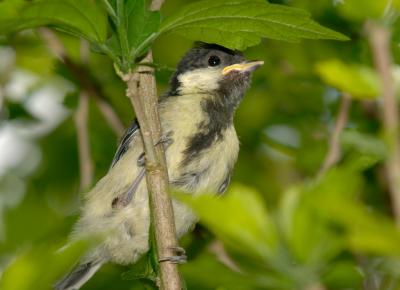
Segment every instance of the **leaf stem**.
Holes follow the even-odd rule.
[[[351,96],[347,93],[343,93],[342,96],[339,110],[338,114],[332,134],[330,138],[328,152],[326,156],[323,164],[318,175],[322,175],[324,173],[338,162],[341,156],[340,140],[340,136],[347,123],[349,111],[351,103]]]
[[[153,33],[139,45],[136,49],[131,52],[131,58],[133,61],[143,53],[145,48],[156,39],[159,35],[160,34],[155,32]]]
[[[84,87],[79,94],[79,104],[77,109],[75,113],[75,123],[77,134],[77,141],[79,157],[80,173],[80,191],[87,190],[93,181],[94,170],[93,165],[93,161],[91,155],[89,135],[88,127],[89,115],[89,97],[88,92]],[[85,40],[81,40],[80,45],[81,45],[80,50],[81,59],[82,63],[87,65],[89,61],[89,44]]]
[[[79,97],[79,104],[75,114],[75,123],[77,134],[77,141],[79,157],[80,175],[80,190],[82,191],[87,190],[92,183],[93,179],[93,164],[92,160],[89,140],[88,123],[89,97],[86,91],[81,91]]]
[[[40,28],[39,33],[51,51],[55,55],[60,59],[75,78],[80,86],[93,98],[110,127],[115,133],[117,137],[121,137],[125,130],[123,123],[105,95],[100,84],[89,72],[84,65],[78,63],[72,60],[66,51],[63,45],[54,33],[50,30],[46,28]]]
[[[113,8],[108,1],[109,0],[102,0],[103,3],[107,11],[107,12],[111,18],[115,25],[117,25],[118,18],[116,13]]]
[[[98,47],[102,50],[101,51],[105,53],[112,61],[118,65],[122,64],[121,63],[121,61],[115,54],[108,46],[104,44],[100,44]]]
[[[124,4],[124,0],[117,0],[117,32],[121,48],[122,54],[122,60],[121,67],[120,67],[124,73],[128,72],[130,68],[129,65],[130,61],[129,46],[127,35],[127,28],[125,10]]]

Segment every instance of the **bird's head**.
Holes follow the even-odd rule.
[[[246,61],[241,52],[233,51],[219,45],[199,43],[187,53],[178,64],[177,69],[171,80],[171,90],[169,95],[204,94],[212,95],[227,99],[234,103],[238,104],[250,84],[251,73],[264,63],[261,61]]]

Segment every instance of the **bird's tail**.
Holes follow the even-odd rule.
[[[99,260],[97,261],[93,261],[82,263],[75,267],[72,271],[54,285],[55,290],[77,290],[85,284],[97,271],[104,263],[104,260]]]

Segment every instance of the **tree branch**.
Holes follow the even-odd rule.
[[[0,82],[0,120],[3,116],[2,117],[3,113],[3,108],[5,101],[5,94],[4,89],[2,84]]]
[[[149,200],[151,212],[151,218],[154,229],[158,259],[164,262],[159,262],[160,288],[166,290],[182,290],[182,285],[177,265],[163,259],[176,255],[175,250],[178,246],[173,211],[172,202],[168,192],[169,183],[164,150],[163,145],[153,146],[161,139],[162,133],[158,111],[158,96],[154,74],[154,69],[148,66],[141,65],[136,72],[131,72],[123,76],[123,78],[127,85],[127,95],[133,104],[137,119],[140,125],[145,154],[146,154],[146,178],[149,195]],[[151,10],[158,10],[161,6],[163,2],[158,0],[151,3]],[[143,60],[143,63],[153,62],[151,50]]]
[[[5,98],[5,95],[4,90],[2,85],[0,85],[0,117],[2,112],[2,111]]]
[[[67,68],[74,76],[76,80],[85,91],[92,97],[109,126],[119,138],[125,133],[125,127],[115,111],[108,101],[97,81],[90,77],[89,71],[83,66],[73,61],[67,54],[62,44],[59,40],[54,32],[46,28],[40,28],[39,32],[41,36],[45,41],[52,52],[64,63]]]
[[[15,62],[14,64],[14,60],[10,61],[5,63],[7,63],[6,67],[3,68],[2,74],[0,74],[0,118],[1,120],[4,116],[3,117],[3,112],[5,105],[6,101],[6,97],[5,86],[10,79],[10,76],[14,68]]]
[[[99,109],[109,126],[114,132],[117,137],[120,138],[124,134],[125,130],[125,128],[122,122],[116,113],[113,108],[104,98],[98,97],[98,95],[95,95],[95,102]]]
[[[157,251],[157,255],[159,260],[167,257],[171,257],[175,255],[174,249],[178,244],[177,240],[171,199],[168,192],[169,183],[165,157],[163,146],[154,146],[161,138],[161,127],[157,109],[158,99],[153,68],[145,66],[140,66],[137,72],[128,74],[123,77],[128,86],[127,95],[130,99],[133,105],[140,127],[146,159],[146,178],[149,195],[152,222],[154,226]],[[161,289],[170,290],[178,290],[182,289],[179,273],[176,265],[168,261],[165,261],[159,264],[160,270],[160,275]],[[152,61],[151,52],[146,57],[146,61]]]
[[[93,164],[91,156],[89,135],[88,128],[89,104],[89,97],[86,91],[82,90],[80,94],[78,107],[75,113],[75,122],[77,133],[77,138],[79,158],[80,170],[80,191],[86,190],[92,183],[93,179]],[[85,41],[81,39],[80,46],[80,53],[82,62],[86,64],[89,60],[89,44]]]
[[[236,263],[227,252],[222,242],[218,240],[213,240],[208,247],[208,249],[211,253],[215,254],[216,258],[224,265],[234,272],[242,274],[243,273],[242,271]]]
[[[80,173],[80,191],[85,190],[92,184],[93,178],[93,165],[91,157],[90,148],[89,136],[88,131],[88,116],[89,100],[88,96],[86,92],[82,91],[80,94],[78,109],[76,110],[75,117],[75,122],[77,133],[77,141],[79,157]]]
[[[366,29],[372,50],[375,66],[381,81],[383,100],[383,105],[381,115],[383,126],[383,131],[388,150],[388,155],[385,162],[386,174],[389,186],[389,190],[391,195],[393,212],[397,222],[400,226],[400,153],[399,136],[398,109],[396,100],[395,89],[392,73],[392,59],[390,47],[391,33],[389,29],[371,21],[366,22]]]
[[[4,109],[6,104],[6,98],[5,89],[3,84],[0,80],[0,121],[6,117],[4,113]]]
[[[341,156],[340,140],[340,136],[347,122],[348,118],[349,110],[351,103],[351,96],[347,93],[343,93],[342,96],[339,110],[337,118],[335,124],[334,129],[330,138],[328,152],[326,156],[318,175],[322,175],[324,173],[338,162]]]

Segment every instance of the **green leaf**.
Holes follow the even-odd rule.
[[[355,20],[365,20],[369,18],[378,19],[383,18],[386,10],[389,5],[398,9],[400,1],[396,0],[383,0],[375,1],[353,0],[346,0],[339,4],[339,9],[342,14],[348,18]]]
[[[264,202],[255,191],[247,187],[239,185],[233,185],[225,196],[221,198],[206,194],[193,197],[185,194],[179,194],[178,198],[192,207],[199,217],[201,222],[205,225],[228,246],[237,251],[243,253],[247,256],[251,256],[259,258],[266,259],[272,255],[276,248],[277,241],[276,230],[270,216],[269,216],[265,207],[263,206]]]
[[[78,108],[79,100],[79,93],[78,95],[75,91],[74,93],[67,94],[64,99],[63,104],[66,107],[71,110],[75,110]]]
[[[7,268],[4,270],[2,278],[0,281],[0,289],[3,290],[9,289],[18,290],[41,289],[52,289],[52,285],[75,264],[79,258],[93,242],[83,240],[74,243],[65,248],[64,250],[60,251],[61,245],[40,245],[26,251],[16,256]],[[24,276],[24,280],[20,278]],[[49,264],[52,267],[49,269]]]
[[[44,75],[50,75],[53,71],[56,60],[53,54],[49,54],[47,47],[45,47],[43,43],[31,41],[32,42],[26,41],[27,45],[19,45],[15,47],[16,52],[18,56],[16,60],[17,67],[18,66],[33,72]]]
[[[373,212],[369,209],[365,208],[360,204],[350,200],[335,200],[328,198],[326,203],[319,208],[325,212],[325,214],[330,215],[331,219],[346,228],[349,247],[356,252],[361,252],[369,254],[383,255],[388,256],[393,255],[400,256],[400,250],[398,246],[400,243],[400,232],[393,222],[383,216]]]
[[[343,239],[335,234],[328,225],[327,220],[320,217],[313,208],[313,195],[309,193],[309,188],[292,188],[286,191],[282,199],[278,217],[283,235],[293,257],[299,262],[303,264],[323,264],[327,261],[335,257],[341,250],[343,246]]]
[[[143,0],[130,0],[126,5],[126,11],[128,16],[127,23],[128,27],[127,32],[128,41],[131,49],[133,49],[133,56],[138,56],[146,50],[150,44],[150,43],[136,51],[143,42],[148,39],[157,32],[160,25],[161,19],[160,13],[155,11],[149,11],[147,8],[147,1]]]
[[[50,25],[66,32],[89,40],[96,43],[101,43],[105,41],[107,33],[107,17],[105,11],[98,6],[95,0],[38,0],[25,5],[19,12],[17,17],[0,22],[0,33],[5,33],[16,32],[24,29],[33,28],[40,26]]]
[[[15,102],[9,101],[7,103],[6,110],[8,119],[13,120],[15,119],[27,121],[37,121],[37,118],[36,118],[28,111],[27,110],[23,104]]]
[[[342,133],[341,138],[341,142],[343,146],[349,148],[349,147],[359,151],[362,154],[375,155],[381,158],[379,159],[384,159],[387,155],[387,149],[384,142],[382,140],[371,134],[367,134],[359,132],[355,130],[347,130]]]
[[[0,12],[1,10],[0,17],[0,21],[12,19],[12,18],[17,16],[18,14],[18,10],[24,5],[24,1],[22,0],[5,0],[7,1],[0,2]]]
[[[323,278],[324,282],[329,286],[329,289],[362,289],[361,286],[363,281],[363,277],[358,265],[354,262],[346,261],[340,261],[334,263],[328,267],[327,272]]]
[[[344,230],[344,236],[347,242],[348,248],[357,253],[362,253],[388,256],[393,255],[400,256],[400,249],[398,246],[400,243],[400,231],[392,220],[366,207],[355,197],[360,187],[360,175],[352,170],[334,169],[326,174],[320,184],[315,187],[312,191],[314,208],[320,215],[325,217]]]
[[[185,278],[185,282],[188,283],[187,289],[226,289],[243,290],[256,289],[257,280],[253,277],[246,273],[239,272],[235,272],[230,269],[216,260],[216,258],[208,253],[205,253],[185,264],[180,267],[180,270]],[[207,269],[207,271],[199,271],[199,269]],[[213,272],[213,276],[209,274]]]
[[[144,255],[133,265],[130,267],[128,271],[122,273],[121,276],[122,279],[127,280],[144,279],[155,280],[156,278],[156,274],[154,273],[150,263],[151,263],[150,259],[149,259],[148,255]]]
[[[153,39],[157,36],[157,32],[161,21],[161,14],[157,11],[149,11],[147,8],[147,0],[127,0],[125,3],[125,12],[126,34],[130,51],[130,55],[133,59],[142,55],[149,47]],[[107,45],[110,50],[114,52],[115,55],[122,56],[121,46],[117,35],[115,34],[107,40]],[[116,4],[114,0],[111,4],[115,10],[116,8]]]
[[[179,34],[193,40],[200,40],[206,42],[219,44],[232,49],[242,50],[248,47],[256,45],[260,42],[263,37],[293,42],[297,42],[301,39],[324,39],[347,40],[346,36],[322,26],[310,19],[309,13],[303,10],[281,5],[269,4],[263,0],[236,0],[232,1],[216,0],[205,0],[186,5],[163,21],[160,28],[160,33],[167,33],[171,32]]]
[[[322,266],[326,265],[327,261],[332,261],[344,250],[347,245],[347,236],[343,233],[339,231],[335,223],[333,223],[330,214],[325,213],[325,207],[337,207],[344,200],[354,198],[360,187],[360,178],[351,170],[346,168],[341,170],[333,169],[320,178],[308,183],[306,183],[302,186],[294,187],[286,191],[281,202],[278,213],[279,223],[281,231],[285,240],[284,242],[288,247],[295,260],[306,265],[313,265],[317,269]]]
[[[316,70],[318,74],[323,80],[327,84],[336,88],[341,91],[349,93],[354,99],[373,99],[379,96],[380,92],[380,82],[378,77],[374,70],[364,65],[352,64],[347,64],[337,59],[320,62],[316,65]]]

